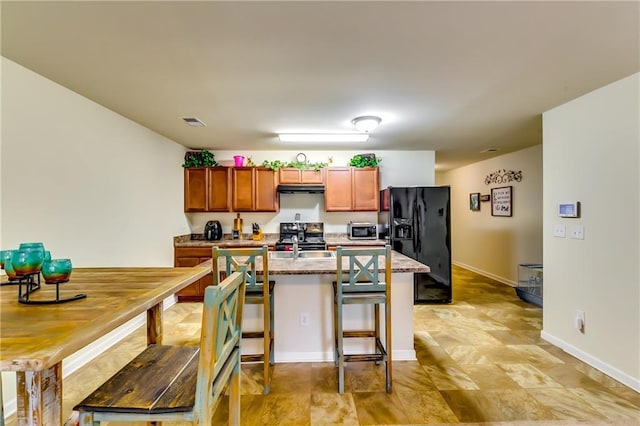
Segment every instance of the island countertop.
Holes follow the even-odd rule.
[[[269,275],[336,275],[336,257],[331,258],[301,259],[294,260],[290,259],[269,259]],[[430,268],[427,266],[398,252],[392,251],[392,273],[403,273],[430,272]],[[211,268],[211,260],[208,260],[199,265]],[[262,265],[259,260],[255,265],[258,270],[262,270]],[[219,266],[223,268],[223,260],[219,259]],[[381,270],[383,270],[384,263],[381,259],[380,264]]]

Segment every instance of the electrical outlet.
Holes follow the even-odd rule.
[[[585,312],[581,310],[576,310],[574,321],[574,328],[582,333],[584,333],[585,329]]]
[[[308,326],[310,322],[309,313],[307,312],[302,312],[300,318],[300,322],[302,326]]]

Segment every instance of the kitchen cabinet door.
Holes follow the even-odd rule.
[[[319,170],[301,170],[301,183],[306,184],[320,184],[324,183],[323,175],[324,173],[324,168]]]
[[[371,167],[364,168],[346,167],[330,167],[325,169],[325,211],[378,211],[379,195],[379,169]]]
[[[233,168],[233,188],[232,203],[234,211],[252,211],[277,212],[279,205],[277,195],[277,176],[275,171],[266,168],[249,167],[245,168]]]
[[[296,184],[301,183],[301,170],[296,168],[280,168],[279,171],[279,182],[283,184]]]
[[[370,168],[353,168],[352,171],[353,211],[378,211],[379,205],[379,168]]]
[[[206,211],[207,207],[207,168],[184,168],[184,212],[197,212]]]
[[[254,189],[253,178],[254,180],[254,168],[250,167],[235,167],[232,172],[233,176],[232,206],[234,211],[253,211]]]
[[[320,184],[324,183],[323,174],[323,169],[319,170],[301,170],[297,168],[281,168],[279,171],[279,183],[284,184]]]
[[[184,212],[230,211],[231,202],[230,195],[230,178],[231,176],[229,167],[214,167],[210,168],[184,168]]]
[[[277,194],[277,184],[278,184],[275,171],[264,168],[254,168],[254,211],[273,212],[278,211],[279,204]]]
[[[208,189],[207,194],[207,211],[226,212],[230,211],[231,207],[231,169],[228,167],[214,167],[212,168],[207,168],[207,185]]]
[[[350,167],[328,167],[325,172],[325,211],[351,211],[353,207],[352,180],[352,173]]]

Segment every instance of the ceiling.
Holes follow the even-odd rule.
[[[100,104],[187,147],[221,150],[435,150],[437,170],[445,170],[542,143],[542,112],[640,70],[640,2],[401,2],[397,1],[257,2],[117,2],[13,2],[1,1],[1,41],[2,55]],[[345,144],[285,145],[277,139],[278,132],[352,132],[350,120],[359,115],[380,115],[382,122],[366,143]],[[188,127],[181,117],[197,117],[208,125],[203,128]],[[480,153],[487,148],[497,148],[498,152]]]

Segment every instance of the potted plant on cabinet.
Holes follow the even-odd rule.
[[[184,156],[185,161],[182,165],[183,168],[204,167],[214,167],[220,165],[215,159],[215,155],[209,151],[205,150],[201,150],[199,151],[188,151]]]
[[[354,167],[358,168],[371,167],[377,167],[382,160],[376,158],[375,154],[357,154],[352,157],[349,161],[348,165]]]

